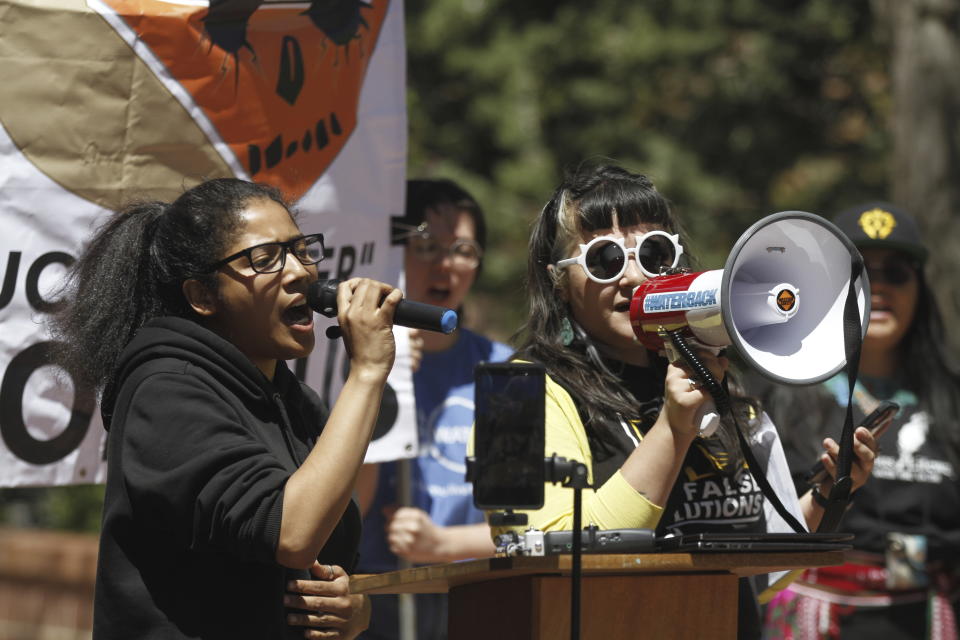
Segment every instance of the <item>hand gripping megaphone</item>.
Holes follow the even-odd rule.
[[[835,225],[814,214],[789,210],[764,217],[741,235],[721,270],[665,275],[648,279],[634,291],[629,315],[638,340],[653,351],[671,351],[664,339],[668,332],[681,332],[694,343],[717,351],[732,344],[751,367],[776,382],[794,385],[814,384],[833,376],[846,365],[843,314],[851,278],[851,256],[860,256],[852,242]],[[869,317],[869,284],[864,274],[853,282],[861,321],[861,338],[865,334]],[[720,422],[714,407],[701,409],[700,435],[711,435]]]

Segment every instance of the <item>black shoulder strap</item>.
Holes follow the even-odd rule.
[[[843,316],[844,344],[849,392],[845,419],[839,447],[836,478],[828,498],[828,504],[817,531],[822,532],[831,532],[837,529],[848,504],[852,487],[851,469],[853,460],[853,394],[856,383],[862,344],[861,323],[854,282],[862,275],[864,265],[859,252],[851,251],[851,273]]]

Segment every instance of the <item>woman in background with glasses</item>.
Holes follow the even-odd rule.
[[[103,423],[108,430],[108,472],[97,573],[94,638],[206,638],[355,637],[367,623],[370,607],[366,598],[350,595],[347,575],[356,560],[360,522],[358,507],[351,500],[355,480],[373,430],[383,388],[394,357],[392,318],[401,293],[385,284],[359,278],[343,283],[338,290],[338,318],[352,366],[342,392],[331,411],[285,367],[284,360],[306,357],[314,347],[313,313],[306,304],[307,287],[318,278],[316,265],[324,256],[322,235],[303,235],[276,189],[235,179],[216,179],[191,188],[172,203],[151,202],[132,205],[112,216],[96,231],[67,280],[65,303],[52,328],[64,345],[64,366],[86,384],[102,392]]]
[[[465,455],[474,412],[474,367],[480,361],[500,361],[509,357],[511,348],[462,327],[454,333],[412,332],[410,343],[416,359],[414,377],[420,455],[408,462],[364,465],[358,490],[365,514],[359,571],[377,573],[399,569],[399,558],[415,563],[437,563],[492,555],[495,550],[481,512],[473,506],[471,485],[465,480]],[[408,180],[405,216],[394,225],[394,238],[405,243],[405,288],[408,299],[460,310],[479,273],[486,241],[486,226],[483,212],[474,198],[453,181],[438,179]],[[447,600],[445,594],[419,594],[415,597],[418,640],[436,640],[447,636]],[[373,596],[373,615],[364,639],[390,639],[399,637],[397,595]],[[409,466],[411,496],[398,496],[398,478],[401,464]]]
[[[885,399],[900,404],[900,412],[882,436],[872,478],[853,498],[840,529],[856,534],[854,553],[848,554],[849,564],[809,571],[767,607],[766,636],[772,638],[870,638],[956,638],[960,571],[960,378],[948,355],[943,326],[934,295],[922,272],[928,254],[913,218],[905,211],[886,203],[869,203],[845,211],[835,221],[861,251],[869,278],[871,298],[870,322],[863,343],[853,409],[857,423]],[[849,390],[847,376],[842,373],[822,384],[806,389],[771,387],[764,392],[765,403],[782,431],[786,453],[799,491],[808,491],[804,473],[816,460],[821,439],[841,432]],[[815,497],[829,493],[815,486]]]
[[[701,438],[694,416],[709,396],[683,363],[671,364],[636,340],[630,317],[630,305],[636,286],[667,269],[683,266],[689,253],[683,247],[679,225],[668,204],[647,177],[613,166],[582,167],[567,177],[533,223],[528,261],[529,314],[517,358],[542,363],[547,371],[545,452],[586,463],[593,489],[583,492],[582,523],[595,523],[600,529],[653,528],[658,535],[712,532],[746,532],[791,531],[763,495],[745,465],[733,425],[724,420],[716,434]],[[801,501],[793,494],[786,462],[773,423],[746,399],[735,398],[734,407],[744,434],[769,481],[794,518],[816,528],[822,514],[807,495]],[[544,531],[573,528],[573,490],[547,483],[543,508],[528,513],[529,526]],[[741,580],[739,636],[758,637],[760,620],[751,584]],[[867,430],[858,430],[853,484],[860,486],[870,470],[873,442]],[[704,350],[699,357],[719,381],[726,374],[727,360]],[[839,450],[832,440],[825,445],[831,459]]]

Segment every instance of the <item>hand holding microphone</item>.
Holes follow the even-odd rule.
[[[412,328],[440,332],[448,334],[455,330],[458,325],[457,313],[451,309],[402,299],[398,304],[394,316],[394,324]],[[307,303],[316,312],[327,317],[336,317],[338,308],[337,301],[337,291],[340,281],[335,279],[314,282],[310,285],[307,292]]]

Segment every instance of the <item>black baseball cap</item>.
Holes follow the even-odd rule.
[[[853,242],[859,249],[874,248],[887,248],[902,252],[912,257],[921,263],[925,262],[929,252],[922,242],[918,226],[914,218],[900,207],[884,202],[870,202],[844,210],[833,221]]]

